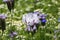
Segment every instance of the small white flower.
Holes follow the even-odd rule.
[[[51,6],[51,4],[48,4],[48,6]]]

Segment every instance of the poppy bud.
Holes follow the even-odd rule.
[[[0,14],[0,27],[1,25],[0,30],[1,28],[3,33],[6,28],[6,21],[5,20],[6,16],[2,14]]]
[[[7,3],[7,6],[10,12],[11,12],[11,9],[14,9],[14,0],[3,0],[3,2]]]

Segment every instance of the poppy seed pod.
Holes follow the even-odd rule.
[[[11,9],[14,9],[14,0],[3,0],[3,2],[7,3],[7,6],[10,12],[11,12]]]

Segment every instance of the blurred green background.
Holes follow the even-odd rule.
[[[5,2],[4,4],[2,0],[0,0],[0,13],[3,14],[7,14],[6,25],[6,31],[5,29],[4,33],[2,37],[2,33],[0,29],[0,40],[12,40],[12,39],[12,38],[8,36],[11,30],[13,30],[17,32],[17,36],[13,38],[13,39],[14,40],[60,40],[60,32],[54,33],[56,30],[60,30],[60,26],[59,28],[60,22],[59,24],[58,19],[60,16],[60,0],[15,0],[15,3],[14,12],[12,12],[10,13]],[[46,28],[40,28],[44,26],[39,25],[41,26],[38,27],[41,27],[37,30],[37,34],[36,32],[32,37],[32,35],[27,33],[27,31],[26,33],[24,29],[26,26],[27,25],[23,24],[22,19],[23,14],[31,12],[35,12],[33,11],[38,10],[43,13],[47,14],[47,19],[46,17],[47,21],[45,27]],[[13,17],[11,17],[11,14],[13,14]],[[12,22],[12,27],[11,25]],[[12,20],[12,21],[11,22],[11,20]]]

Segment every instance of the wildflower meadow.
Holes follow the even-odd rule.
[[[11,1],[4,0],[0,0],[0,40],[60,40],[60,0],[11,0],[13,1],[9,0]]]

